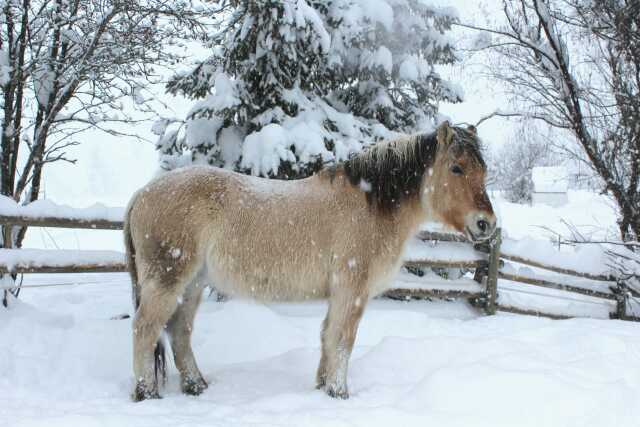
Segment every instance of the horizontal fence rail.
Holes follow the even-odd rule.
[[[83,229],[123,230],[123,221],[116,221],[105,219],[91,219],[75,218],[53,217],[14,216],[0,215],[0,224],[4,225],[44,227]]]
[[[464,298],[468,299],[473,298],[478,298],[483,296],[484,292],[478,292],[462,290],[431,289],[397,288],[393,288],[383,293],[382,296],[388,298],[398,300],[423,299],[436,298]]]
[[[615,278],[611,276],[590,274],[591,273],[580,272],[575,270],[549,265],[519,256],[506,253],[501,253],[501,258],[511,261],[530,266],[543,269],[557,273],[598,281],[615,281]]]
[[[617,300],[617,296],[613,293],[609,293],[578,287],[579,286],[566,285],[544,279],[533,278],[517,274],[506,273],[499,271],[498,273],[498,277],[505,280],[543,287],[553,289],[571,292],[593,297],[613,300]]]
[[[382,296],[399,300],[438,298],[466,298],[475,306],[482,308],[490,315],[498,311],[527,315],[541,316],[557,319],[566,319],[572,316],[519,307],[499,302],[499,279],[616,302],[616,311],[609,317],[628,320],[640,320],[640,318],[626,315],[627,297],[640,297],[637,292],[625,287],[613,276],[584,272],[558,266],[505,251],[501,242],[502,238],[499,231],[491,240],[473,246],[477,254],[476,259],[457,259],[453,256],[440,259],[436,256],[419,256],[405,261],[405,267],[416,269],[433,268],[475,270],[476,288],[463,289],[459,287],[448,289],[444,286],[428,288],[424,286],[413,287],[412,282],[400,282],[401,287],[389,289]],[[0,251],[11,251],[11,265],[0,264],[0,273],[20,274],[25,273],[92,273],[125,272],[126,268],[123,254],[110,253],[107,261],[99,259],[99,251],[78,251],[84,254],[84,258],[70,257],[68,262],[53,262],[41,254],[36,254],[30,260],[28,249],[1,249]],[[79,218],[25,215],[0,215],[0,225],[50,227],[80,229],[122,230],[123,222],[110,218]],[[563,278],[533,277],[525,274],[508,271],[503,268],[505,261],[545,270],[558,275],[611,283],[609,289],[590,289],[572,284],[560,283]],[[439,232],[421,231],[417,239],[437,245],[439,242],[456,244],[460,243],[472,245],[464,236]],[[92,252],[96,258],[85,257]],[[45,250],[40,252],[56,252],[56,250]]]
[[[488,266],[487,261],[480,260],[474,261],[469,261],[463,260],[459,261],[453,260],[444,260],[430,259],[424,258],[426,259],[412,259],[404,262],[404,267],[415,268],[451,268],[474,269]]]
[[[114,251],[63,250],[19,249],[0,249],[0,259],[5,260],[0,265],[0,273],[18,274],[25,273],[94,273],[121,272],[126,270],[124,254]]]
[[[124,263],[120,264],[79,264],[67,266],[50,266],[46,265],[30,266],[21,265],[11,268],[0,265],[0,273],[7,274],[33,274],[56,273],[110,273],[125,272],[126,270]]]

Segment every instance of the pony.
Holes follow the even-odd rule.
[[[497,222],[484,185],[486,169],[475,128],[454,127],[445,121],[433,133],[408,136],[374,145],[340,164],[325,168],[309,178],[291,181],[271,180],[237,173],[209,166],[191,166],[171,171],[155,179],[134,195],[127,209],[124,229],[127,265],[131,276],[136,311],[133,322],[133,367],[135,378],[134,401],[158,397],[158,372],[164,365],[163,330],[168,336],[183,393],[197,396],[208,386],[196,363],[190,342],[195,316],[204,288],[211,283],[223,294],[266,301],[297,301],[318,298],[328,299],[328,311],[321,327],[321,355],[315,384],[331,397],[348,399],[347,372],[358,325],[368,300],[384,291],[401,267],[403,248],[424,221],[438,221],[466,235],[473,241],[487,240],[492,234]]]

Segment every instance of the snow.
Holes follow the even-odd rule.
[[[364,122],[350,114],[342,113],[319,99],[310,99],[298,89],[285,92],[286,97],[293,103],[301,106],[301,111],[294,117],[283,115],[281,124],[269,123],[261,129],[246,136],[241,147],[241,157],[240,166],[250,170],[253,175],[262,175],[277,174],[282,161],[291,161],[297,168],[296,157],[304,163],[319,159],[324,162],[347,159],[349,155],[362,149],[362,145],[359,141],[365,138],[364,130],[367,126]],[[395,134],[383,128],[371,136],[365,137],[373,143],[375,138],[392,138]],[[341,138],[335,141],[335,153],[327,149],[324,140],[331,140],[339,134]],[[326,130],[322,124],[329,120],[336,125],[339,131],[333,132]],[[269,122],[272,118],[264,118],[265,122]]]
[[[514,274],[534,279],[538,279],[553,282],[561,282],[561,284],[574,286],[579,288],[597,291],[605,293],[611,293],[610,289],[614,283],[609,281],[603,281],[592,279],[583,278],[575,276],[557,274],[546,270],[507,261],[505,261],[503,266],[500,268],[500,272],[508,274]]]
[[[53,250],[31,249],[0,249],[0,264],[4,267],[11,271],[16,267],[27,268],[44,266],[59,267],[67,267],[84,264],[93,264],[101,266],[120,266],[124,264],[124,254],[114,251],[101,251]]]
[[[220,135],[220,150],[224,168],[233,168],[241,155],[242,138],[236,128],[222,128]]]
[[[484,286],[469,278],[462,278],[455,280],[444,279],[431,271],[427,270],[424,276],[420,277],[402,270],[391,286],[390,289],[421,289],[430,290],[453,291],[480,292],[484,291]]]
[[[381,23],[387,31],[393,31],[394,13],[390,1],[386,0],[357,0],[357,4],[361,7],[363,15],[374,23]]]
[[[206,298],[197,317],[193,337],[194,351],[210,387],[199,397],[186,397],[179,392],[177,372],[169,360],[169,380],[161,400],[132,403],[129,397],[133,381],[131,371],[131,320],[110,320],[131,310],[129,282],[124,274],[106,275],[47,275],[27,278],[27,283],[69,282],[78,284],[57,288],[26,289],[0,321],[0,424],[13,427],[54,426],[241,426],[254,425],[287,426],[456,426],[635,427],[640,413],[637,398],[640,388],[640,366],[636,360],[640,349],[639,324],[630,322],[580,319],[560,321],[504,314],[488,317],[480,315],[464,305],[446,302],[403,302],[376,300],[369,304],[361,323],[349,372],[351,400],[335,401],[314,388],[315,369],[319,358],[319,330],[327,306],[323,303],[264,305],[240,301],[221,303]]]
[[[424,242],[417,239],[412,239],[408,244],[402,259],[414,261],[423,259],[436,260],[448,262],[469,262],[486,260],[488,258],[483,254],[474,250],[472,246],[468,243],[448,242]]]
[[[11,69],[9,56],[9,52],[5,49],[0,49],[0,85],[6,85],[10,81]]]
[[[392,71],[393,63],[393,59],[391,51],[385,46],[381,46],[375,51],[364,51],[362,61],[364,67],[374,70],[379,67],[382,68],[385,72],[390,74]]]
[[[303,30],[307,22],[312,26],[315,32],[319,35],[321,48],[324,53],[329,51],[331,43],[331,38],[327,31],[321,18],[316,10],[307,4],[306,0],[298,0],[296,12],[296,25]]]
[[[558,207],[539,205],[534,206],[511,203],[503,199],[497,192],[491,196],[493,204],[498,216],[503,232],[503,236],[516,240],[531,238],[541,240],[556,241],[558,235],[568,238],[574,237],[572,227],[586,239],[603,240],[614,238],[620,234],[616,222],[616,211],[611,202],[607,197],[592,192],[581,190],[568,190],[568,204]]]
[[[215,76],[214,81],[214,94],[207,97],[206,99],[195,104],[190,115],[199,110],[204,109],[213,109],[222,110],[235,107],[241,102],[237,94],[237,83],[232,80],[228,75],[222,72],[218,72]]]
[[[27,205],[19,205],[12,199],[8,197],[0,195],[0,215],[5,216],[22,216],[35,219],[46,217],[58,217],[83,220],[89,221],[94,220],[117,221],[123,221],[124,217],[124,208],[120,207],[107,207],[100,203],[84,208],[76,208],[64,205],[59,205],[49,200],[45,199],[38,200]]]
[[[135,103],[135,104],[140,105],[144,104],[147,100],[146,99],[142,93],[142,88],[140,87],[136,87],[133,89],[132,96]]]
[[[203,144],[211,144],[214,137],[223,124],[223,120],[221,118],[213,117],[211,118],[195,118],[189,121],[186,126],[186,141],[188,146],[193,148]]]
[[[568,177],[566,168],[562,167],[534,167],[532,170],[532,179],[534,186],[534,191],[540,193],[566,193],[568,188]]]
[[[417,81],[421,78],[426,78],[432,73],[431,67],[425,59],[417,57],[416,55],[407,55],[402,62],[399,69],[399,78],[408,81]]]
[[[528,310],[537,310],[545,313],[563,316],[589,317],[597,319],[609,319],[611,313],[616,312],[616,301],[608,300],[558,290],[545,288],[500,279],[498,293],[498,305],[511,306]]]
[[[295,157],[292,152],[288,149],[290,145],[287,135],[282,126],[275,124],[270,124],[246,137],[242,150],[242,154],[241,167],[246,168],[251,170],[252,175],[262,175],[266,176],[270,173],[277,174],[281,161],[286,161],[295,162]]]
[[[583,245],[572,248],[565,248],[562,252],[558,251],[556,246],[550,241],[529,239],[514,240],[506,239],[502,242],[501,252],[506,255],[514,255],[550,266],[578,271],[595,275],[607,275],[611,274],[607,261],[606,253],[604,248],[598,245]]]
[[[358,185],[361,191],[366,192],[370,192],[372,189],[372,184],[367,181],[363,179],[361,179]]]

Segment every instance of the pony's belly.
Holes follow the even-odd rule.
[[[240,272],[221,271],[217,269],[210,275],[216,289],[223,294],[236,297],[254,299],[262,301],[299,301],[328,298],[328,288],[325,280],[321,280],[309,274],[283,275],[275,273],[255,272],[246,271]]]
[[[369,294],[370,298],[378,296],[391,288],[402,266],[402,261],[400,260],[395,263],[390,265],[384,266],[384,264],[380,263],[378,268],[372,270],[372,275],[375,279],[369,283]]]

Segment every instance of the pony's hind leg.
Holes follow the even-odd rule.
[[[366,289],[350,288],[355,283],[343,283],[344,286],[337,286],[332,290],[329,301],[329,309],[323,325],[322,338],[322,355],[317,375],[317,384],[319,388],[323,387],[326,393],[332,397],[344,399],[348,398],[347,374],[349,362],[357,331],[358,326],[368,299]]]
[[[163,329],[176,308],[177,304],[177,297],[181,291],[173,287],[164,286],[159,280],[147,280],[140,292],[140,304],[136,312],[133,327],[133,345],[135,385],[133,400],[139,401],[151,398],[159,398],[155,355],[156,346]]]
[[[322,324],[321,331],[321,356],[316,376],[316,388],[319,389],[324,388],[326,384],[326,378],[327,356],[327,347],[326,342],[327,330],[329,322],[329,311],[328,311]]]
[[[204,284],[201,280],[196,280],[189,284],[185,290],[182,300],[170,320],[167,329],[169,336],[176,366],[180,374],[182,391],[186,394],[193,395],[200,395],[208,386],[196,364],[191,345],[191,338],[194,320],[198,307],[201,301]]]

